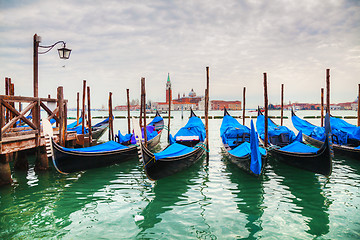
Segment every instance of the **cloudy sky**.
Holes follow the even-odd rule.
[[[188,93],[192,87],[198,95],[203,95],[206,81],[206,66],[210,66],[210,100],[241,100],[243,87],[247,87],[247,103],[250,108],[263,104],[263,72],[268,73],[269,93],[269,102],[280,103],[280,84],[285,84],[285,102],[320,102],[320,87],[325,87],[325,74],[328,67],[331,72],[331,102],[343,102],[352,101],[356,98],[360,79],[360,1],[332,0],[325,1],[309,0],[298,1],[284,0],[259,1],[255,0],[242,1],[230,0],[219,1],[213,0],[172,1],[168,0],[106,1],[67,0],[61,1],[37,0],[21,1],[0,0],[0,94],[4,94],[4,77],[12,77],[16,95],[33,96],[32,40],[35,33],[41,36],[43,45],[49,45],[63,39],[72,50],[70,60],[59,60],[56,49],[39,57],[39,96],[56,96],[56,88],[61,85],[71,108],[76,106],[76,92],[82,91],[82,80],[86,79],[92,93],[92,107],[106,106],[109,91],[113,92],[113,105],[126,104],[126,88],[130,88],[130,99],[140,98],[140,78],[146,77],[147,98],[156,101],[165,101],[165,86],[168,72],[172,81],[173,95]]]

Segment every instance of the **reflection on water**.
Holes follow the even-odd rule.
[[[227,160],[225,160],[226,166],[226,170],[230,173],[228,176],[231,182],[235,184],[235,187],[229,189],[235,196],[237,206],[240,211],[246,215],[247,222],[245,226],[249,233],[248,238],[250,239],[254,239],[256,234],[257,233],[262,230],[262,222],[261,218],[264,212],[263,206],[264,200],[263,179],[264,177],[257,178],[246,173]]]
[[[200,178],[199,177],[199,172],[204,161],[200,160],[189,168],[172,176],[156,181],[152,190],[154,194],[153,198],[142,211],[141,214],[144,218],[144,221],[141,221],[138,225],[141,229],[137,236],[140,237],[144,237],[147,230],[151,230],[154,226],[162,221],[162,214],[168,211],[172,211],[177,205],[187,204],[189,200],[188,199],[188,195],[186,193],[190,187],[197,184],[196,179]]]
[[[305,222],[308,227],[309,228],[305,231],[315,237],[323,236],[329,232],[329,217],[328,210],[331,204],[331,202],[326,196],[323,190],[326,186],[329,180],[325,177],[309,172],[298,169],[273,160],[272,163],[272,169],[277,175],[282,176],[281,180],[281,184],[288,187],[291,194],[286,199],[297,206],[290,210],[305,217]]]
[[[135,160],[104,168],[66,175],[59,174],[53,169],[48,172],[33,172],[34,160],[29,158],[30,168],[29,172],[13,171],[14,185],[0,188],[0,239],[54,238],[59,239],[182,239],[261,239],[359,239],[360,219],[360,161],[338,157],[334,158],[333,173],[327,178],[280,163],[270,159],[262,177],[256,178],[242,171],[232,164],[222,160],[220,153],[221,140],[219,129],[222,119],[210,119],[209,123],[210,127],[210,160],[208,165],[203,161],[182,172],[154,183],[147,179],[140,162]],[[175,112],[171,124],[173,133],[186,123],[188,118],[180,119],[180,112]],[[115,129],[127,129],[127,119],[115,119]],[[162,148],[166,146],[168,132],[164,131],[161,141]],[[134,222],[134,215],[144,215],[144,221]],[[291,119],[285,119],[285,125],[292,127]],[[222,115],[222,111],[210,113],[214,115]],[[241,112],[231,114],[239,117]]]

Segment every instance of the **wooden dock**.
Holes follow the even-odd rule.
[[[14,88],[10,79],[6,79],[6,95],[0,95],[0,185],[8,184],[12,182],[10,165],[9,162],[14,160],[14,168],[27,169],[28,165],[26,154],[30,149],[34,150],[36,158],[35,170],[49,170],[49,162],[46,153],[45,146],[46,148],[40,117],[41,109],[47,113],[47,120],[55,119],[56,123],[54,130],[54,140],[63,146],[73,146],[78,138],[83,138],[83,135],[78,135],[74,132],[67,132],[67,101],[63,97],[63,88],[58,86],[56,99],[50,97],[46,98],[30,97],[14,96]],[[21,106],[25,106],[24,110]],[[27,113],[28,117],[25,116]]]

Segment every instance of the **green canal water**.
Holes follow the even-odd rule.
[[[210,158],[208,163],[204,159],[185,171],[164,179],[154,182],[147,179],[140,162],[136,159],[116,165],[62,176],[53,168],[48,172],[34,173],[34,159],[29,157],[30,168],[29,172],[13,171],[14,184],[0,188],[0,239],[185,239],[360,239],[360,161],[335,156],[332,175],[328,178],[288,166],[273,159],[269,159],[264,175],[258,178],[248,175],[227,161],[221,154],[221,141],[219,135],[221,119],[210,119]],[[171,127],[173,133],[186,123],[188,112],[184,112],[185,119],[181,120],[181,112],[175,112]],[[126,130],[126,119],[115,119],[115,129]],[[166,144],[167,132],[165,130],[160,143],[163,148]],[[284,124],[292,128],[291,120],[287,119]],[[300,117],[315,113],[299,112]],[[134,221],[138,216],[142,216],[144,220]],[[221,115],[221,112],[210,112],[214,115]],[[231,112],[238,117],[241,112]],[[105,114],[98,111],[98,115]],[[284,113],[289,116],[289,112]]]

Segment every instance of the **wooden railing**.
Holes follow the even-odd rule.
[[[31,134],[35,134],[35,138],[36,146],[39,146],[41,133],[40,114],[42,108],[48,115],[47,120],[56,119],[56,125],[59,126],[59,143],[64,146],[66,137],[67,115],[67,101],[63,97],[63,87],[58,87],[57,92],[57,99],[49,98],[43,98],[27,97],[7,95],[0,95],[0,141],[2,141],[4,137],[17,137],[21,138],[21,135]],[[53,103],[57,105],[53,111],[48,107],[46,103]],[[26,118],[26,114],[31,111],[32,115],[32,120]],[[24,126],[17,123],[19,120],[28,126]],[[23,110],[21,107],[23,103],[28,104]],[[19,103],[18,111],[16,108],[14,103]]]

